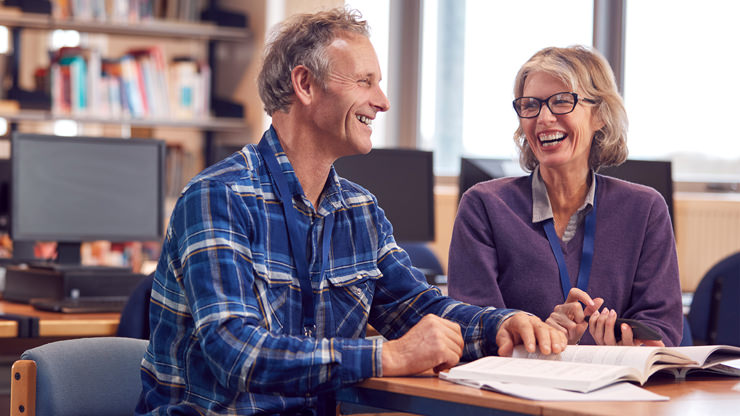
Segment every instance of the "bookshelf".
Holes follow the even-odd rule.
[[[110,21],[78,20],[71,18],[56,18],[50,15],[31,13],[19,13],[0,10],[0,25],[11,27],[27,28],[45,30],[76,30],[82,32],[131,36],[162,37],[242,42],[250,39],[252,33],[246,28],[223,27],[208,23],[181,22],[157,19],[145,20],[134,23]]]
[[[9,130],[53,134],[55,121],[71,121],[77,124],[77,135],[88,136],[156,138],[167,141],[165,215],[168,216],[179,191],[190,178],[205,167],[214,145],[235,139],[244,144],[253,140],[245,110],[254,106],[254,99],[240,91],[213,88],[214,77],[228,76],[230,82],[244,77],[245,62],[251,62],[252,44],[256,41],[250,27],[227,27],[208,22],[155,18],[126,20],[115,19],[97,20],[27,12],[0,5],[0,25],[8,27],[12,37],[11,56],[0,56],[6,62],[0,68],[3,78],[10,81],[0,86],[0,117],[8,122]],[[94,104],[78,111],[58,107],[53,91],[52,66],[59,62],[51,51],[51,33],[56,30],[72,30],[82,33],[82,49],[89,73],[100,73],[107,60],[116,61],[129,54],[135,62],[142,51],[158,48],[168,84],[172,82],[170,70],[185,60],[199,71],[205,66],[211,77],[200,86],[210,84],[193,101],[207,103],[196,113],[176,112],[169,101],[170,111],[163,114],[155,112],[142,113],[101,111]],[[39,85],[48,85],[40,101],[24,102],[25,95],[13,95],[13,91],[31,91],[38,98]],[[215,100],[236,102],[228,116],[217,116]],[[10,154],[8,137],[0,137],[0,158],[7,158]],[[46,84],[33,82],[37,68],[45,68],[49,77]],[[224,58],[223,47],[243,53],[241,61],[236,60],[234,54]],[[89,65],[89,50],[97,48],[98,66]],[[139,84],[140,93],[144,96],[146,84]],[[250,10],[237,9],[237,13],[250,14]],[[263,20],[260,13],[257,31]],[[83,94],[93,93],[89,87]]]
[[[79,32],[114,36],[139,45],[143,42],[158,43],[162,41],[193,41],[205,43],[210,54],[215,47],[216,42],[223,42],[247,44],[252,41],[252,33],[248,28],[230,27],[222,27],[211,23],[189,22],[158,19],[149,19],[133,22],[84,20],[72,18],[57,18],[51,15],[21,12],[14,9],[0,9],[0,24],[9,28],[18,36],[27,29],[39,31],[66,30],[75,30]],[[68,111],[60,112],[25,108],[22,102],[19,110],[5,111],[0,106],[0,116],[11,123],[26,122],[47,122],[59,120],[70,120],[80,123],[118,124],[134,127],[171,127],[195,129],[206,131],[243,131],[247,125],[244,117],[215,117],[209,114],[181,117],[164,117],[154,115],[118,117],[110,114],[96,115]],[[17,77],[21,76],[20,59],[16,58],[15,68],[9,68],[10,72],[15,71]]]
[[[239,118],[221,117],[211,117],[188,119],[154,118],[150,117],[144,118],[123,118],[113,119],[101,116],[54,114],[50,111],[38,110],[21,110],[10,112],[4,112],[0,109],[0,118],[5,118],[9,123],[28,122],[51,122],[59,120],[70,120],[81,123],[87,123],[113,125],[123,125],[131,127],[168,128],[198,129],[217,132],[222,131],[239,131],[246,126],[245,121]]]

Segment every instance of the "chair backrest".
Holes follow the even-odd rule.
[[[712,267],[701,280],[694,294],[689,312],[688,318],[695,344],[723,344],[740,346],[740,251],[725,258]]]
[[[679,345],[682,346],[693,346],[693,338],[692,333],[689,322],[688,323],[688,319],[684,314],[683,321],[683,330],[682,339]]]
[[[101,337],[97,338],[83,338],[53,342],[25,351],[13,365],[11,380],[11,416],[112,416],[133,414],[141,389],[140,367],[148,341],[130,338]]]
[[[398,245],[407,252],[413,266],[421,270],[426,275],[431,276],[444,274],[443,269],[439,260],[435,254],[427,244],[422,242],[399,242]]]
[[[115,336],[144,339],[149,339],[150,335],[149,314],[149,307],[154,275],[152,272],[140,282],[130,295],[128,300],[121,313],[118,329]]]

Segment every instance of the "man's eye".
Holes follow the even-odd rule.
[[[358,81],[359,84],[366,85],[368,86],[372,84],[371,83],[369,79],[362,79]]]

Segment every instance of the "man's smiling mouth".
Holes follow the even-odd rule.
[[[366,116],[361,115],[357,115],[356,118],[365,125],[372,126],[372,119]]]

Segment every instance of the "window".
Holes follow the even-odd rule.
[[[669,158],[673,160],[674,181],[737,181],[740,174],[740,133],[735,125],[738,109],[737,99],[740,95],[740,80],[736,69],[739,61],[736,53],[740,30],[737,19],[740,14],[740,3],[720,0],[708,0],[701,2],[669,0],[632,1],[627,4],[626,27],[624,96],[630,123],[628,139],[630,157],[649,158]],[[655,29],[659,20],[660,30]]]
[[[390,0],[348,0],[347,7],[359,10],[370,25],[370,39],[378,57],[383,78],[380,83],[381,88],[387,95],[388,91],[388,81],[389,29],[389,18]],[[385,114],[379,114],[373,122],[373,128],[372,141],[374,147],[384,147],[388,145],[387,136],[386,119]]]
[[[539,49],[549,46],[591,45],[593,28],[593,0],[531,0],[524,2],[497,2],[482,0],[424,0],[423,5],[423,42],[420,147],[435,150],[435,167],[439,175],[456,175],[459,168],[459,156],[464,155],[483,157],[516,157],[517,153],[512,137],[518,122],[512,107],[514,78],[520,66]]]

